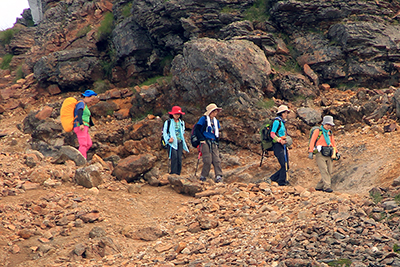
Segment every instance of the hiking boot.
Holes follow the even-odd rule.
[[[200,177],[200,181],[205,182],[206,181],[206,177],[202,176]]]
[[[222,177],[221,176],[217,176],[215,180],[216,183],[218,183],[222,182]]]
[[[328,193],[332,193],[334,191],[330,188],[326,188],[328,189],[324,189],[323,191]]]
[[[315,188],[316,191],[325,191],[321,188]]]

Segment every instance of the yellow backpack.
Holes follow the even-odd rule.
[[[67,132],[71,132],[73,129],[74,120],[75,118],[74,113],[75,107],[78,102],[75,98],[71,97],[67,97],[63,102],[60,112],[60,118],[63,129]]]

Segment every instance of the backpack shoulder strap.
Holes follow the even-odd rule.
[[[82,99],[78,101],[77,100],[75,107],[81,102],[82,102],[84,106],[83,109],[84,109],[86,105],[84,101]]]
[[[280,129],[283,122],[281,118],[279,117],[278,117],[274,118],[274,119],[272,123],[272,125],[274,121],[275,122],[277,119],[279,122],[278,127],[276,132],[278,132]]]
[[[169,119],[167,125],[167,132],[168,134],[170,130],[171,120],[171,119]]]
[[[319,132],[317,138],[315,142],[317,142],[322,135],[322,128],[317,128],[316,130],[320,131]],[[322,125],[321,127],[323,127]]]

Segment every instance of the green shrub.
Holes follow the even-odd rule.
[[[25,75],[22,70],[22,66],[19,66],[16,71],[16,76],[14,81],[16,82],[17,81],[22,78],[25,78]]]
[[[399,194],[395,196],[394,199],[397,203],[400,203],[400,194]]]
[[[35,24],[33,20],[34,19],[28,19],[30,20],[26,20],[27,27],[31,27],[35,26]]]
[[[244,18],[245,20],[254,21],[264,21],[268,19],[269,18],[268,9],[269,4],[269,0],[257,0],[253,5],[253,6],[248,9],[244,12]]]
[[[237,10],[227,6],[226,6],[222,8],[221,13],[232,13],[236,11],[237,11]]]
[[[130,16],[131,14],[132,3],[131,2],[129,3],[123,7],[122,12],[122,14],[125,18]]]
[[[112,73],[112,70],[115,66],[115,62],[111,61],[104,61],[104,60],[100,62],[101,65],[104,72],[105,77],[111,77]]]
[[[20,30],[12,29],[6,29],[8,30],[1,31],[0,34],[0,42],[2,45],[6,45],[10,43],[13,36]]]
[[[164,68],[166,66],[170,66],[173,59],[173,56],[171,55],[167,55],[169,56],[165,56],[161,61],[160,64],[161,68]]]
[[[166,82],[164,83],[170,84],[171,80],[172,80],[172,76],[156,76],[151,78],[150,78],[141,84],[140,86],[146,86],[151,85],[156,83],[160,83],[159,84]]]
[[[269,98],[261,100],[257,103],[257,105],[258,107],[268,109],[272,108],[275,104],[274,100],[272,99],[267,99]]]
[[[371,191],[370,196],[375,204],[376,204],[382,201],[383,197],[382,196],[379,192],[372,192]]]
[[[350,267],[350,266],[352,263],[353,262],[349,259],[338,259],[340,260],[336,260],[328,263],[328,266],[341,267]]]
[[[109,90],[110,88],[109,83],[108,85],[105,81],[101,80],[96,81],[93,85],[93,90],[99,94],[103,93]]]
[[[10,63],[13,57],[13,55],[11,54],[7,54],[3,57],[3,61],[1,63],[0,68],[4,70],[7,69],[11,68],[10,67]]]
[[[98,36],[97,36],[99,41],[102,41],[108,39],[108,37],[111,35],[114,25],[113,26],[114,18],[113,13],[109,12],[105,14],[103,19],[98,29],[98,33],[97,31]]]
[[[284,72],[301,73],[302,71],[302,69],[298,63],[293,57],[289,57],[284,63],[284,65],[276,65],[272,64],[274,63],[271,59],[271,67],[279,72]]]
[[[85,28],[80,29],[76,35],[77,38],[80,38],[86,36],[87,33],[92,29],[91,25],[88,25],[84,27]]]
[[[135,114],[132,118],[132,122],[136,123],[143,120],[144,119],[150,114],[154,114],[153,109],[151,109],[144,112],[145,113]]]
[[[393,251],[396,253],[400,253],[400,246],[396,244],[394,244],[393,247]]]

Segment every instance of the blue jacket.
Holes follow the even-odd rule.
[[[178,148],[178,139],[176,135],[176,124],[173,118],[169,119],[164,122],[163,132],[163,136],[165,143],[170,145],[173,149],[177,150]],[[182,141],[183,145],[183,149],[188,152],[189,152],[189,150],[185,141],[184,135],[185,129],[185,122],[179,119],[178,125],[180,126],[180,136],[179,136]],[[174,142],[170,143],[169,144],[169,140],[172,136]],[[168,125],[168,121],[170,121],[170,123],[169,132],[167,132]]]
[[[210,127],[207,127],[207,121],[206,116],[202,116],[196,124],[202,126],[197,128],[200,129],[204,129],[204,131],[201,130],[200,141],[209,140],[219,141],[217,140],[219,139],[215,136],[214,131],[215,130]],[[217,120],[217,126],[219,130],[220,128],[220,123],[218,119]],[[201,138],[203,135],[204,139],[202,138]]]

